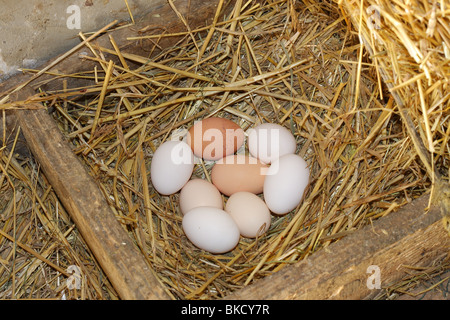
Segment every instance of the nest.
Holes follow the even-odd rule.
[[[152,57],[126,53],[116,46],[114,51],[88,41],[89,54],[80,55],[80,59],[97,62],[96,67],[88,72],[60,75],[54,77],[81,78],[90,82],[88,86],[39,92],[31,101],[41,101],[52,113],[60,128],[103,192],[116,216],[174,299],[218,299],[304,258],[432,190],[443,203],[443,191],[449,175],[449,115],[450,39],[449,20],[441,3],[418,2],[413,6],[398,2],[359,2],[254,1],[244,2],[237,0],[230,14],[219,16],[222,0],[212,25],[193,30],[179,13],[187,31],[175,34],[153,33],[130,39],[150,48]],[[149,174],[152,155],[161,143],[185,132],[194,122],[212,115],[230,119],[246,130],[264,122],[278,123],[289,129],[297,139],[298,153],[309,165],[311,182],[302,202],[293,212],[283,216],[273,216],[269,232],[258,239],[241,239],[237,247],[228,254],[214,255],[194,247],[183,233],[177,195],[162,196],[153,189]],[[117,297],[56,197],[32,159],[19,161],[4,149],[1,161],[2,213],[0,223],[0,297],[30,297],[61,298],[64,294],[72,297],[112,299]],[[74,264],[82,266],[89,277],[81,291],[67,291],[62,284],[67,267]],[[203,162],[195,166],[194,176],[208,180],[212,163]],[[175,46],[159,51],[158,40],[176,36],[182,38]],[[435,181],[441,181],[443,190],[436,188]]]

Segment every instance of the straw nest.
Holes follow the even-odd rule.
[[[217,14],[212,25],[193,31],[180,14],[187,31],[176,35],[183,38],[173,47],[163,50],[151,59],[102,47],[93,42],[87,44],[91,53],[79,58],[97,61],[97,67],[89,73],[64,75],[91,80],[90,86],[41,92],[39,100],[53,110],[54,118],[100,187],[117,217],[175,299],[212,299],[219,298],[302,259],[374,220],[384,216],[432,189],[434,181],[442,181],[443,190],[449,171],[449,50],[450,46],[448,8],[441,8],[442,3],[416,2],[412,5],[399,2],[376,1],[378,15],[370,15],[372,1],[358,2],[238,1],[231,13],[223,17]],[[231,119],[246,130],[262,122],[280,123],[296,136],[299,154],[308,162],[311,172],[311,182],[303,201],[293,212],[281,217],[273,216],[270,230],[261,239],[242,239],[236,249],[224,255],[213,255],[194,247],[183,234],[177,195],[161,196],[153,189],[149,175],[152,154],[162,142],[182,133],[196,121],[213,115]],[[19,161],[4,149],[1,160],[1,186],[0,288],[0,297],[60,297],[64,294],[93,298],[117,298],[106,280],[33,160]],[[82,292],[64,290],[66,268],[73,264],[83,267],[83,275],[89,275]],[[147,33],[136,40],[153,51],[159,39],[175,35]],[[211,163],[202,163],[195,166],[194,176],[208,179]],[[109,62],[109,55],[118,58],[118,63]]]

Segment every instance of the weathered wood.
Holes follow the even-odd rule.
[[[450,237],[443,227],[441,214],[439,208],[433,207],[425,214],[425,209],[428,204],[428,196],[423,196],[396,212],[384,217],[336,242],[296,264],[288,266],[272,275],[256,281],[252,284],[230,295],[226,299],[357,299],[363,299],[374,295],[377,290],[375,278],[379,270],[381,288],[399,279],[407,273],[403,265],[416,266],[425,266],[441,255],[449,252],[450,244]],[[374,269],[368,268],[374,265]]]

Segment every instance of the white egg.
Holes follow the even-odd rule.
[[[248,147],[250,154],[254,157],[267,164],[268,164],[286,154],[291,154],[296,152],[296,142],[295,138],[289,130],[279,124],[269,123],[264,123],[248,131]]]
[[[221,194],[217,188],[211,183],[205,180],[196,178],[189,181],[185,184],[181,190],[179,200],[181,213],[184,214],[196,207],[204,206],[215,207],[223,210],[223,202]]]
[[[151,180],[154,187],[161,195],[169,195],[178,192],[186,183],[190,178],[192,174],[194,166],[194,157],[191,148],[184,141],[167,141],[158,147],[153,156],[151,164]]]
[[[250,192],[238,192],[231,195],[228,200],[225,207],[225,211],[229,213],[235,221],[239,229],[242,236],[250,238],[255,238],[261,236],[269,229],[271,222],[271,217],[269,209],[262,199],[256,195]]]
[[[306,163],[303,158],[295,154],[286,154],[273,162],[269,168],[265,178],[263,192],[265,202],[272,213],[280,215],[285,214],[293,210],[301,202],[305,190],[309,182],[309,170]]]
[[[215,254],[224,253],[230,251],[238,244],[240,235],[238,227],[232,217],[226,211],[213,207],[197,207],[187,212],[183,217],[182,226],[184,231],[188,239],[197,247]]]

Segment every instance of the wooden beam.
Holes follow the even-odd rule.
[[[250,285],[230,295],[225,299],[259,299],[263,300],[280,299],[360,299],[373,297],[377,292],[377,277],[382,288],[402,278],[406,273],[407,269],[401,266],[425,266],[431,263],[436,258],[448,253],[450,248],[450,238],[442,223],[442,216],[438,207],[432,207],[430,211],[425,212],[428,202],[428,196],[423,196],[398,211],[384,217],[313,254],[309,257],[293,265],[288,266],[276,273],[257,281]]]

